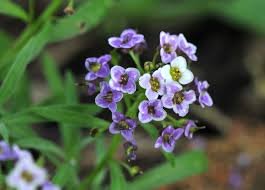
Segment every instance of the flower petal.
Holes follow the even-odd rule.
[[[192,90],[187,91],[183,92],[184,96],[184,99],[187,104],[191,104],[196,101],[196,96],[194,91]]]
[[[154,147],[156,148],[160,148],[162,144],[163,140],[162,141],[162,137],[158,137],[158,138],[155,143]]]
[[[161,98],[162,103],[164,107],[169,109],[173,108],[173,101],[172,100],[173,96],[165,95]]]
[[[189,70],[187,68],[182,74],[181,78],[179,80],[180,83],[184,85],[185,85],[193,81],[194,77],[193,73]]]
[[[187,68],[187,63],[185,58],[181,56],[176,57],[171,63],[172,68],[173,67],[177,67],[180,71],[180,72],[184,72]]]
[[[142,88],[146,89],[151,87],[150,82],[151,75],[148,73],[146,73],[140,77],[139,80],[139,84]]]
[[[166,65],[162,67],[161,70],[161,74],[164,79],[168,81],[166,82],[172,81],[173,81],[173,80],[170,74],[170,65]]]
[[[134,81],[138,80],[138,79],[140,75],[140,73],[138,69],[134,68],[127,68],[126,71],[127,75],[128,73],[129,78],[133,80]]]
[[[120,130],[117,129],[116,124],[117,123],[112,122],[110,126],[109,127],[109,132],[112,134],[116,134],[120,133]]]
[[[189,105],[185,104],[182,103],[182,104],[175,105],[173,108],[173,111],[179,115],[181,117],[182,117],[186,116],[189,110]]]
[[[116,37],[112,37],[108,39],[108,41],[109,45],[115,48],[120,48],[121,43],[122,45],[122,40],[120,38]]]
[[[152,119],[152,117],[148,114],[144,114],[140,112],[139,111],[138,118],[141,123],[147,123],[151,121]]]
[[[111,77],[115,82],[119,82],[121,75],[123,75],[125,73],[125,69],[123,67],[119,66],[113,66],[111,69]]]
[[[154,100],[158,98],[158,93],[153,91],[150,87],[149,89],[147,89],[145,93],[146,97],[150,100]]]

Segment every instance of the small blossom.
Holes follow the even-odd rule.
[[[160,148],[162,145],[162,149],[167,152],[172,152],[174,149],[176,141],[181,137],[184,131],[182,128],[175,129],[171,126],[168,126],[168,127],[164,129],[160,137],[159,136],[155,144],[155,148]]]
[[[0,161],[2,161],[13,160],[17,158],[17,156],[15,152],[10,145],[9,145],[4,141],[0,141]]]
[[[119,66],[113,66],[111,70],[111,79],[109,82],[111,88],[115,90],[120,91],[124,93],[133,94],[136,90],[136,84],[135,84],[138,79],[140,75],[140,72],[135,68],[130,68],[124,69],[123,67]]]
[[[243,181],[242,176],[239,170],[235,169],[234,169],[230,172],[228,182],[229,180],[229,185],[230,185],[232,189],[238,190],[241,189],[242,183]]]
[[[165,85],[164,80],[161,74],[161,69],[158,69],[151,75],[148,73],[145,74],[139,78],[139,83],[142,88],[146,89],[145,95],[149,100],[153,100],[157,99],[159,95],[163,95],[165,90]]]
[[[186,116],[189,110],[189,104],[191,104],[196,100],[196,96],[194,91],[192,90],[186,91],[182,91],[182,86],[177,83],[171,83],[166,86],[166,91],[167,93],[161,98],[164,107],[169,109],[173,109],[173,111],[182,117]]]
[[[166,81],[168,83],[173,81],[178,82],[183,85],[185,85],[193,81],[194,77],[192,72],[187,68],[187,63],[185,58],[181,56],[178,56],[172,61],[170,65],[166,65],[162,67],[161,72],[161,74]]]
[[[175,35],[171,35],[162,31],[161,33],[160,31],[160,44],[161,48],[160,51],[161,59],[163,63],[168,63],[172,61],[177,55],[176,53],[177,43],[177,36]]]
[[[91,96],[95,94],[96,90],[96,84],[92,82],[89,82],[87,85],[88,89],[87,90],[88,95]]]
[[[58,190],[62,189],[58,186],[48,181],[49,182],[44,182],[46,183],[42,186],[42,190]]]
[[[207,91],[208,87],[209,87],[209,83],[206,81],[199,81],[196,77],[195,79],[195,84],[197,88],[198,100],[202,108],[204,108],[206,106],[211,107],[213,105],[213,101],[211,97]]]
[[[189,119],[185,127],[185,133],[184,131],[185,137],[187,137],[188,139],[192,139],[193,138],[193,134],[196,129],[198,128],[194,121],[190,120]]]
[[[113,122],[111,124],[109,128],[110,133],[114,134],[118,134],[119,133],[128,141],[133,141],[133,134],[134,130],[136,127],[137,126],[136,121],[130,118],[125,117],[124,115],[118,112],[116,112],[112,114],[112,118]]]
[[[178,43],[177,41],[178,46],[177,47],[177,51],[178,49],[180,50],[188,56],[190,60],[195,61],[197,61],[197,56],[195,55],[197,48],[196,46],[191,43],[187,42],[187,41],[184,35],[183,34],[179,34],[178,37]]]
[[[165,119],[166,115],[167,115],[165,109],[164,111],[163,106],[161,100],[153,100],[147,101],[149,100],[145,100],[141,102],[139,106],[139,112],[138,117],[141,123],[147,123],[153,120],[156,121],[161,121]]]
[[[94,80],[98,78],[105,78],[109,75],[110,69],[108,63],[111,59],[111,56],[107,54],[98,58],[94,57],[88,58],[86,59],[85,64],[86,67],[89,72],[87,74],[85,78],[85,80],[90,81]]]
[[[130,49],[144,42],[145,42],[144,37],[142,34],[137,34],[135,30],[131,29],[126,29],[121,33],[120,37],[112,37],[108,39],[108,41],[109,45],[115,48]]]
[[[125,153],[128,159],[128,161],[135,160],[136,160],[136,153],[137,147],[135,143],[133,142],[127,141],[129,142],[124,143],[124,146],[123,144],[125,151]]]
[[[35,164],[32,160],[22,159],[17,162],[14,169],[11,172],[6,179],[7,185],[18,190],[34,190],[38,187],[45,183],[46,179],[46,171]]]
[[[117,107],[117,102],[118,102],[122,99],[123,95],[121,92],[111,89],[107,82],[101,82],[100,85],[101,89],[99,94],[96,96],[95,101],[96,105],[103,108],[109,108],[111,111],[112,112],[116,111]]]

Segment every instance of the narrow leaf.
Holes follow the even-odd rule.
[[[26,68],[31,59],[37,54],[39,53],[39,52],[46,43],[48,38],[48,36],[50,29],[50,24],[47,24],[40,33],[33,37],[31,39],[23,48],[16,57],[16,58],[3,81],[3,82],[0,88],[0,105],[4,103],[14,92],[18,83],[21,79],[22,78]]]
[[[62,150],[56,145],[50,141],[37,137],[33,137],[31,138],[27,138],[21,139],[16,141],[16,144],[20,145],[22,147],[26,148],[30,148],[35,149],[42,152],[48,152],[58,156],[62,158],[64,157],[64,154]]]
[[[111,181],[110,190],[124,190],[126,187],[126,182],[120,166],[117,162],[113,161],[109,163],[110,169],[110,173]]]
[[[0,134],[5,141],[8,142],[9,142],[9,132],[7,128],[4,123],[0,123]]]
[[[207,170],[207,160],[205,156],[202,152],[193,151],[193,152],[186,153],[176,158],[175,159],[176,166],[172,167],[170,163],[168,163],[162,164],[144,173],[143,175],[136,177],[136,179],[132,182],[127,185],[126,189],[131,190],[139,189],[143,189],[147,190],[152,189],[159,188],[160,186],[170,184],[183,179],[190,176],[201,173]]]
[[[14,3],[9,0],[1,0],[0,11],[1,14],[5,14],[5,15],[21,19],[22,20],[27,22],[28,20],[28,16],[26,12],[17,4]]]

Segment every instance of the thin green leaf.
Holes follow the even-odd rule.
[[[0,88],[0,105],[4,103],[14,92],[18,83],[21,79],[22,78],[26,68],[30,61],[34,56],[40,52],[40,51],[46,43],[48,38],[48,36],[50,29],[51,24],[47,24],[40,33],[33,37],[31,39],[23,48],[18,54],[15,60],[4,79],[2,84]]]
[[[57,155],[59,157],[64,158],[64,154],[62,150],[56,145],[50,141],[37,137],[34,137],[30,138],[26,138],[15,141],[17,142],[15,143],[24,148],[28,148],[35,149],[39,151],[48,153],[48,152],[52,154]]]
[[[176,158],[175,157],[176,166],[172,167],[170,163],[161,164],[161,165],[149,170],[142,175],[135,178],[135,180],[127,185],[126,189],[130,190],[141,189],[149,190],[150,189],[154,189],[160,187],[160,186],[170,184],[183,179],[190,176],[201,173],[207,170],[207,161],[206,157],[202,152],[192,151],[193,152],[186,153]]]
[[[65,150],[66,153],[70,160],[71,159],[75,159],[79,160],[79,154],[81,137],[79,129],[75,128],[75,126],[72,126],[68,124],[61,124],[60,127],[61,132]],[[67,72],[66,77],[65,84],[65,103],[68,104],[73,104],[78,103],[77,91],[76,88],[74,80],[72,74],[69,72]]]
[[[4,54],[11,45],[11,44],[13,41],[12,37],[6,32],[1,30],[0,31],[0,43],[1,41],[0,46],[0,56],[1,58],[3,54],[4,56]]]
[[[48,83],[48,86],[54,96],[58,95],[62,95],[64,91],[62,79],[61,80],[60,74],[56,65],[56,64],[55,60],[47,53],[42,56],[42,60],[43,72],[46,79]]]
[[[85,32],[94,27],[102,20],[104,16],[106,11],[110,6],[112,4],[112,0],[91,0],[89,1],[85,1],[79,6],[74,14],[58,20],[53,28],[52,39],[52,41],[58,41],[68,39]]]
[[[9,142],[9,132],[7,128],[4,123],[0,123],[0,134],[5,141],[8,142]]]
[[[76,105],[57,105],[45,106],[33,107],[17,113],[15,114],[9,114],[4,116],[0,120],[6,123],[11,125],[28,124],[43,122],[53,121],[55,122],[72,124],[79,125],[84,125],[89,127],[93,127],[106,128],[109,124],[109,122],[99,118],[92,116],[100,110],[96,105],[89,104],[87,105]]]
[[[127,185],[126,187],[126,182],[120,166],[117,162],[113,161],[109,163],[110,171],[111,182],[110,186],[110,190],[122,190],[126,189]]]
[[[52,181],[56,184],[58,184],[61,188],[66,186],[67,184],[67,189],[73,189],[76,184],[77,186],[78,182],[78,178],[77,174],[74,169],[73,166],[68,163],[66,163],[59,166],[59,167],[57,171],[56,170],[56,175],[54,177]],[[72,188],[69,187],[71,186]]]
[[[5,14],[5,15],[13,17],[18,18],[26,22],[29,20],[27,13],[17,4],[14,3],[9,0],[1,0],[0,11],[1,14]]]

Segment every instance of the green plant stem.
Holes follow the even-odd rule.
[[[172,121],[174,125],[178,127],[182,127],[182,125],[188,120],[186,119],[180,119],[178,120],[171,116],[172,115],[167,114],[167,118]]]
[[[121,139],[121,136],[119,135],[115,135],[113,138],[110,146],[107,153],[106,154],[100,162],[92,172],[86,177],[84,181],[82,181],[78,190],[84,190],[88,189],[88,188],[91,184],[97,175],[108,163],[112,158],[113,154],[115,153],[117,148],[120,143]]]
[[[28,15],[29,13],[29,18],[28,22],[31,23],[33,22],[35,13],[34,11],[35,5],[35,0],[29,0],[29,10],[27,11],[29,11]]]
[[[159,54],[159,49],[157,48],[152,60],[152,64],[153,62],[155,65],[156,61],[156,60]]]
[[[137,67],[141,74],[142,73],[143,75],[144,71],[143,68],[141,66],[139,58],[139,55],[134,53],[133,51],[129,51],[129,53],[130,55]]]

